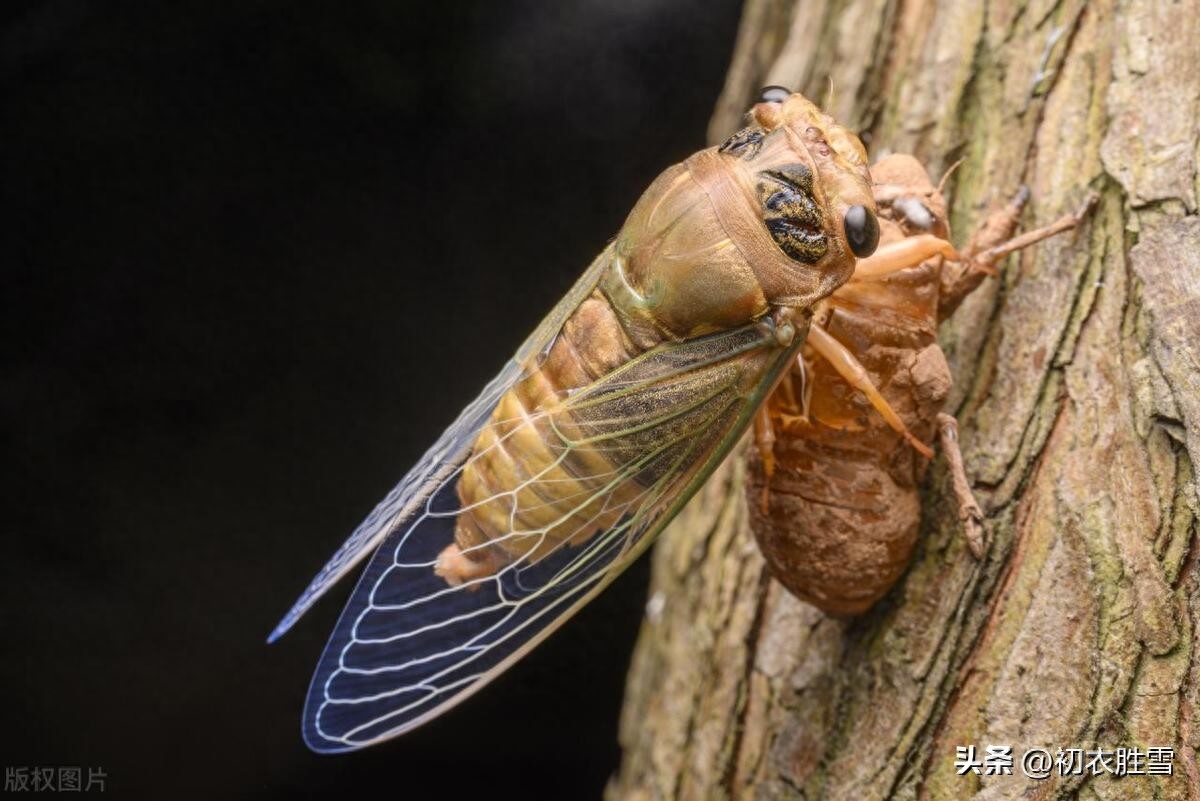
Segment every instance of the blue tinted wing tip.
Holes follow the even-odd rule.
[[[293,626],[297,618],[294,612],[289,612],[275,627],[270,633],[266,639],[266,644],[270,645],[274,643],[287,633]]]

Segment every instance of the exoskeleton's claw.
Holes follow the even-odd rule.
[[[976,507],[970,508],[960,507],[959,516],[963,534],[971,553],[976,560],[982,560],[986,552],[986,546],[985,531],[980,510]]]
[[[1080,206],[1074,214],[1075,220],[1077,225],[1092,213],[1100,199],[1099,193],[1093,190],[1089,192]]]

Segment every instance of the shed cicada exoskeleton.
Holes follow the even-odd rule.
[[[798,597],[834,615],[863,613],[889,590],[905,570],[915,546],[921,515],[919,484],[933,454],[930,444],[937,438],[944,453],[964,535],[973,554],[983,555],[982,515],[962,466],[955,418],[943,412],[953,377],[937,341],[938,327],[987,276],[996,274],[993,266],[1010,253],[1078,225],[1092,200],[1078,213],[1012,238],[1028,193],[1023,189],[1009,204],[990,215],[960,254],[950,243],[945,200],[921,164],[911,156],[894,153],[871,167],[881,232],[879,249],[858,264],[853,278],[814,308],[813,324],[799,360],[788,370],[756,421],[757,448],[752,450],[748,482],[751,527],[773,576]]]
[[[280,637],[329,587],[369,554],[373,555],[326,647],[308,693],[302,732],[308,745],[321,753],[356,749],[410,730],[469,696],[522,656],[603,588],[648,545],[737,442],[802,346],[814,306],[851,276],[857,257],[869,256],[879,238],[864,151],[860,141],[801,96],[772,87],[752,110],[752,123],[718,148],[705,149],[661,174],[638,201],[620,232],[496,377],[321,570],[270,637]]]

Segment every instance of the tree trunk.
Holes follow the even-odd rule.
[[[789,596],[768,577],[747,528],[742,459],[731,459],[664,534],[654,555],[652,596],[629,678],[621,731],[624,760],[607,796],[617,799],[1167,799],[1200,798],[1195,710],[1200,653],[1193,645],[1200,605],[1195,549],[1200,428],[1200,219],[1197,212],[1200,114],[1200,0],[1129,0],[963,3],[953,0],[748,0],[734,60],[709,133],[716,142],[737,128],[759,85],[780,84],[803,91],[864,136],[876,157],[888,150],[915,153],[935,177],[962,158],[948,185],[955,231],[969,232],[989,205],[1026,183],[1032,192],[1026,227],[1072,212],[1090,186],[1102,198],[1083,230],[1039,244],[969,298],[941,333],[957,383],[948,408],[957,412],[968,473],[987,516],[989,551],[977,562],[962,543],[943,459],[934,462],[926,482],[921,544],[906,577],[873,611],[851,622],[829,618]],[[1140,748],[1173,747],[1173,775],[1070,775],[1031,780],[1020,769],[1025,750]],[[1011,745],[1014,775],[956,775],[956,746]]]

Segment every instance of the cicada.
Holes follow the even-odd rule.
[[[916,542],[921,513],[918,489],[937,439],[945,455],[963,533],[972,552],[981,557],[985,545],[982,515],[964,470],[954,417],[943,412],[953,377],[937,341],[938,327],[1008,254],[1079,224],[1093,198],[1078,213],[1011,239],[1029,193],[1022,189],[1008,204],[991,214],[960,253],[951,244],[944,196],[914,157],[895,153],[871,167],[882,234],[878,251],[858,263],[853,278],[817,306],[806,346],[760,414],[748,478],[751,526],[773,576],[796,596],[834,615],[863,613],[892,587],[908,565]]]
[[[327,590],[366,556],[372,556],[334,630],[316,669],[304,710],[303,735],[312,750],[331,753],[359,748],[408,731],[464,700],[521,657],[614,579],[648,545],[729,452],[800,351],[814,306],[851,276],[857,259],[873,252],[879,234],[862,143],[802,96],[770,87],[752,110],[750,124],[720,147],[703,150],[663,172],[639,199],[617,235],[493,380],[330,559],[269,637],[277,639]]]

